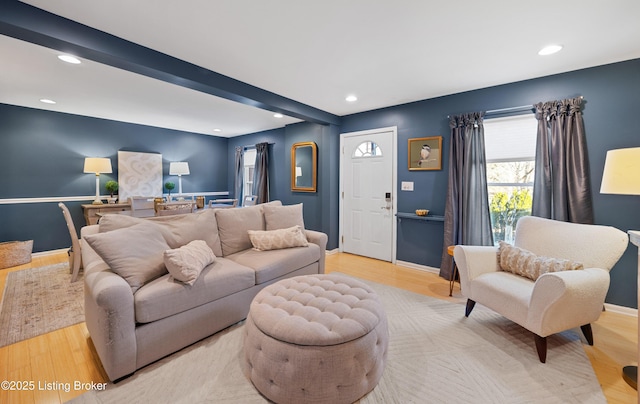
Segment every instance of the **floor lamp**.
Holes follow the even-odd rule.
[[[182,195],[182,185],[181,176],[190,174],[188,162],[171,162],[169,172],[170,175],[177,175],[179,179],[179,187],[178,194]]]
[[[104,204],[100,198],[99,189],[99,177],[101,173],[112,173],[112,169],[111,162],[109,158],[104,158],[86,157],[84,163],[84,173],[94,173],[96,177],[96,192],[95,199],[91,204]]]
[[[640,195],[640,147],[635,148],[630,148],[611,150],[607,152],[600,192],[606,194]],[[637,366],[625,366],[623,369],[623,379],[637,391]],[[640,248],[640,240],[639,233],[635,231],[630,231],[631,242]],[[639,324],[638,332],[640,344],[640,326]],[[638,267],[639,278],[640,276],[640,261]],[[640,307],[640,295],[637,301]]]

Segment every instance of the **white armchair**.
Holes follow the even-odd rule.
[[[534,333],[537,352],[541,363],[546,361],[547,344],[546,336],[580,326],[588,343],[593,346],[591,323],[599,318],[609,286],[609,272],[627,248],[629,238],[624,232],[609,226],[576,224],[528,216],[518,220],[514,245],[540,256],[576,261],[584,264],[584,269],[546,273],[534,280],[501,270],[498,261],[498,247],[456,246],[454,250],[454,258],[458,267],[462,294],[468,299],[465,314],[468,318],[476,302],[493,310]]]

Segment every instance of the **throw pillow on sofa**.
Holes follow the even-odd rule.
[[[121,228],[128,227],[144,222],[148,222],[157,225],[171,248],[178,248],[194,240],[204,240],[213,251],[216,256],[222,256],[222,252],[215,212],[213,209],[206,209],[202,211],[183,216],[164,216],[149,218],[138,218],[130,216],[116,214],[103,216],[100,220],[99,225],[99,229],[100,233],[106,232]]]
[[[504,271],[511,272],[518,275],[523,276],[535,281],[544,273],[583,269],[583,264],[571,260],[551,258],[537,255],[527,250],[514,246],[502,241],[499,242],[498,261],[500,268]]]
[[[196,240],[176,249],[166,250],[164,253],[164,262],[167,269],[171,276],[178,281],[186,284],[193,285],[196,281],[203,269],[210,264],[214,262],[215,258],[214,253],[204,240]]]
[[[262,251],[297,247],[308,246],[308,241],[301,227],[297,225],[289,228],[263,231],[248,230],[248,234],[254,249]]]
[[[304,230],[303,205],[301,202],[300,204],[280,206],[269,206],[267,205],[263,206],[264,217],[266,226],[266,230],[272,230],[288,228],[295,226],[299,226]]]
[[[170,248],[157,226],[151,223],[141,223],[133,226],[104,233],[100,233],[86,236],[85,240],[108,265],[112,271],[124,278],[131,287],[133,294],[146,283],[167,273],[163,257],[164,251]]]

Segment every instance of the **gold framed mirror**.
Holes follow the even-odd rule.
[[[317,186],[317,145],[313,142],[300,142],[292,145],[291,150],[291,190],[295,192],[316,192]]]

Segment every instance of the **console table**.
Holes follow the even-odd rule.
[[[113,213],[119,211],[124,211],[131,210],[131,205],[128,203],[118,203],[114,204],[103,204],[99,205],[95,204],[82,204],[86,225],[90,225],[97,224],[100,217],[98,214]]]

